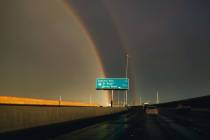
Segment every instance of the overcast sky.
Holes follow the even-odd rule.
[[[108,105],[108,95],[104,92],[98,93],[95,89],[95,79],[98,77],[104,77],[103,69],[94,46],[89,37],[84,31],[79,22],[74,16],[70,9],[63,1],[39,0],[20,0],[6,1],[0,1],[0,55],[0,96],[12,96],[38,98],[51,99],[56,99],[58,100],[61,95],[62,100],[71,101],[90,102],[90,97],[92,98],[92,102],[102,105]]]
[[[141,96],[143,101],[147,101],[154,102],[157,89],[159,92],[160,101],[165,102],[210,94],[210,2],[207,0],[116,0],[69,0],[65,1],[57,0],[53,1],[49,0],[20,0],[6,1],[0,1],[0,95],[42,98],[58,99],[60,95],[69,100],[89,102],[90,96],[98,103],[108,104],[108,99],[105,92],[98,93],[95,89],[95,77],[105,77],[104,73],[109,77],[125,77],[125,54],[129,53],[129,77],[131,80],[131,88],[129,92],[129,103],[139,101],[139,96]],[[119,95],[123,99],[123,93]]]
[[[130,0],[132,1],[124,0],[105,0],[101,1],[95,0],[88,1],[78,0],[71,0],[70,3],[80,16],[80,17],[87,29],[89,31],[99,50],[107,72],[113,77],[123,74],[122,69],[124,67],[126,51],[130,56],[130,74],[132,74],[135,80],[136,94],[144,100],[155,101],[156,91],[158,88],[160,99],[162,102],[210,94],[210,23],[210,1],[184,0]]]

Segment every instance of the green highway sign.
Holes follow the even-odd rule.
[[[96,89],[99,90],[128,90],[129,88],[129,79],[127,78],[97,78],[96,81]]]

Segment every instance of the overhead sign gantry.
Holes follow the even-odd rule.
[[[127,78],[97,78],[96,81],[96,89],[99,90],[129,90],[129,79]]]
[[[116,90],[127,90],[125,91],[129,90],[129,79],[127,78],[97,78],[96,81],[96,89],[99,90],[112,90],[112,94],[111,105],[112,108],[113,100],[113,91]]]

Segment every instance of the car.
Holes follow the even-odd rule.
[[[155,106],[146,106],[145,109],[145,113],[148,115],[158,115],[159,113],[159,109]]]

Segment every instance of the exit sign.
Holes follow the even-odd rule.
[[[127,78],[97,78],[96,81],[96,89],[99,90],[128,90],[129,88],[129,79]]]

